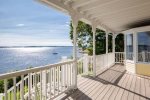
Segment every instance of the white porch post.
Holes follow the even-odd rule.
[[[115,43],[116,34],[114,32],[113,35],[113,47],[114,59],[114,63],[116,63],[116,59],[115,46],[116,46]]]
[[[74,70],[73,74],[74,73],[73,77],[74,75],[73,81],[74,79],[74,89],[77,89],[77,47],[76,43],[77,37],[76,39],[77,31],[76,29],[78,24],[78,20],[77,16],[72,16],[72,20],[73,32],[73,59],[75,62],[73,66],[73,72]]]
[[[107,61],[103,60],[106,62],[106,67],[108,67],[108,61],[107,63],[108,59],[108,31],[106,31],[106,53]]]
[[[93,74],[94,78],[96,75],[96,58],[95,53],[96,55],[95,50],[96,50],[95,47],[96,49],[95,44],[95,38],[96,28],[96,24],[92,24],[92,28],[93,38]]]
[[[115,41],[116,35],[117,34],[113,33],[113,52],[115,55]]]
[[[106,30],[106,54],[108,54],[108,32]]]

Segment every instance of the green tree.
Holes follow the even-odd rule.
[[[77,28],[77,34],[78,32],[77,37],[77,41],[78,47],[82,49],[84,51],[88,52],[89,55],[92,55],[93,51],[93,40],[92,27],[89,25],[81,21],[79,21]],[[96,40],[96,54],[101,54],[106,52],[105,47],[105,32],[99,29],[96,29],[96,38],[95,36]],[[71,22],[70,24],[70,37],[72,41],[73,39],[73,27]]]
[[[93,40],[92,27],[88,24],[85,23],[81,21],[78,22],[77,31],[77,41],[78,47],[82,49],[82,51],[86,51],[89,55],[92,55],[93,51]],[[98,29],[96,29],[96,35],[95,37],[96,41],[95,45],[96,43],[96,55],[102,54],[106,53],[106,38],[105,33],[106,35],[105,31]],[[112,42],[112,36],[111,34],[110,36],[111,32],[108,37],[108,52],[112,52],[112,47],[113,49]],[[117,50],[119,49],[121,53],[122,49],[123,44],[122,46],[123,39],[122,38],[124,37],[120,36],[119,35],[119,39],[117,36],[117,42],[118,40],[120,44],[118,45],[116,45]],[[73,39],[73,29],[72,22],[70,22],[70,37],[72,41]]]
[[[119,34],[118,36],[117,34],[115,41],[116,45],[115,50],[117,52],[124,52],[124,35],[123,34]]]

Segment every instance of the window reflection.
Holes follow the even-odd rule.
[[[138,33],[137,38],[138,36],[138,61],[141,62],[150,62],[150,31],[146,32],[142,32]]]
[[[133,34],[127,34],[126,37],[126,59],[131,60],[133,60]]]

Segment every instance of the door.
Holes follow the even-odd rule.
[[[133,33],[129,33],[131,34],[126,34],[125,44],[126,50],[125,49],[126,55],[125,64],[127,72],[128,71],[134,73],[136,72],[135,64],[134,59],[135,59],[134,56],[135,58],[134,51],[135,51],[134,48],[134,37]]]

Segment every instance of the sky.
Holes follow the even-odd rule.
[[[71,41],[69,37],[69,26],[70,18],[69,16],[62,13],[34,0],[0,0],[0,46],[70,46],[72,45]]]

